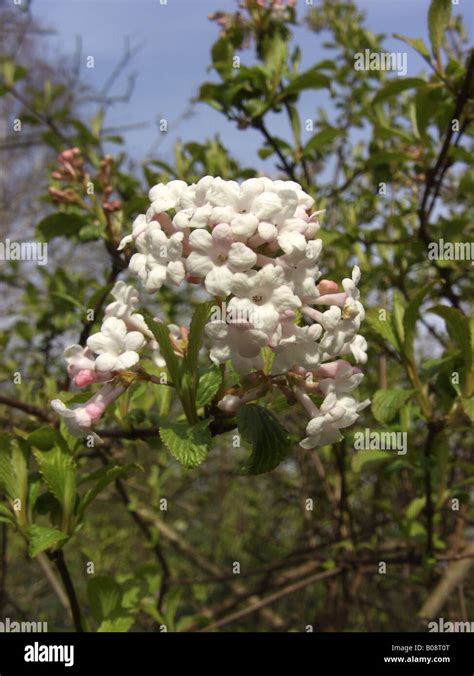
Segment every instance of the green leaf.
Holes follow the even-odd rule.
[[[0,504],[0,522],[8,523],[13,524],[15,523],[15,519],[14,515],[9,508],[5,505],[1,503]]]
[[[342,130],[331,127],[328,127],[316,133],[306,144],[303,149],[303,154],[305,156],[313,151],[318,151],[328,145],[336,138],[344,135],[344,131]]]
[[[219,390],[222,379],[221,370],[216,366],[213,367],[201,375],[198,385],[196,397],[196,406],[199,408],[204,406],[211,402]]]
[[[195,388],[197,385],[198,373],[197,371],[199,355],[199,351],[201,347],[204,327],[208,320],[213,302],[206,302],[199,305],[194,312],[190,327],[187,352],[184,358],[184,367],[192,376],[192,381]]]
[[[399,344],[394,329],[389,311],[385,309],[385,319],[380,318],[381,309],[371,308],[367,310],[365,320],[369,324],[370,328],[383,338],[389,343],[396,348],[399,349]]]
[[[181,368],[179,360],[174,351],[170,340],[168,327],[162,323],[156,322],[148,311],[143,310],[142,313],[149,328],[152,332],[160,347],[160,351],[165,361],[169,373],[176,388],[179,390],[181,379]]]
[[[375,392],[371,406],[372,412],[377,421],[383,423],[387,423],[391,421],[399,410],[412,395],[414,390],[390,389],[380,389]]]
[[[376,104],[392,96],[394,96],[408,89],[416,88],[427,83],[422,78],[410,77],[408,78],[399,78],[388,81],[376,94],[372,101],[372,105]]]
[[[76,498],[76,467],[74,459],[72,455],[59,445],[48,451],[35,451],[34,454],[38,464],[41,473],[49,489],[59,502],[62,508],[63,516],[63,527],[65,531],[69,530],[71,516],[73,512]]]
[[[32,558],[46,549],[65,541],[67,539],[67,535],[58,529],[35,525],[31,525],[28,532],[29,538],[29,554]]]
[[[417,518],[423,509],[426,503],[426,496],[421,496],[413,499],[410,503],[405,511],[405,515],[408,520],[413,520]]]
[[[298,93],[303,90],[310,89],[315,89],[327,87],[329,88],[330,84],[329,78],[321,73],[317,67],[313,67],[294,77],[280,95],[284,98],[289,95]]]
[[[109,484],[118,479],[123,477],[130,472],[138,467],[138,465],[132,463],[122,466],[110,466],[101,468],[86,480],[96,480],[96,484],[85,493],[80,502],[77,515],[82,516],[85,510],[89,505]]]
[[[405,312],[406,304],[404,297],[397,287],[396,289],[395,287],[393,295],[393,321],[395,330],[398,337],[399,344],[403,345],[405,340],[404,323],[404,316]]]
[[[437,305],[427,310],[427,312],[436,314],[444,319],[449,336],[453,341],[461,350],[467,369],[472,369],[472,340],[470,323],[467,317],[458,309],[443,305]]]
[[[38,223],[37,228],[38,233],[47,241],[60,236],[69,238],[78,234],[82,227],[86,225],[86,221],[83,217],[76,214],[68,214],[59,212],[48,216],[47,216]]]
[[[256,404],[249,404],[241,407],[237,413],[238,430],[242,437],[253,446],[253,450],[243,469],[245,474],[258,474],[270,471],[277,467],[285,458],[291,447],[291,442],[288,432],[268,409]]]
[[[351,465],[353,472],[359,473],[368,466],[378,462],[386,460],[390,457],[390,453],[378,450],[364,450],[357,452],[352,458]]]
[[[451,16],[451,10],[452,0],[432,0],[428,13],[428,27],[432,50],[433,54],[438,61],[440,50],[444,33],[449,23]]]
[[[212,437],[208,428],[210,420],[206,420],[191,426],[187,423],[171,423],[160,426],[160,437],[175,458],[184,466],[191,469],[200,465],[206,457],[209,451],[212,440]]]
[[[87,587],[87,594],[91,607],[92,613],[97,622],[101,623],[105,620],[110,618],[121,609],[122,593],[121,589],[117,582],[112,578],[108,576],[97,576],[89,580]]]
[[[423,38],[411,38],[394,32],[393,37],[401,40],[415,49],[425,60],[430,61],[430,54],[428,48],[425,44]]]
[[[21,508],[16,514],[20,523],[26,523],[26,516],[27,512],[26,508],[28,485],[28,452],[24,444],[20,444],[20,440],[13,444],[9,436],[5,433],[0,433],[0,492],[4,492],[10,500],[21,500]]]
[[[50,426],[42,426],[30,434],[27,439],[30,444],[36,448],[42,451],[47,451],[51,449],[56,443],[57,439],[57,435],[55,429]]]
[[[416,332],[416,324],[418,317],[419,309],[429,290],[433,286],[434,282],[432,281],[419,289],[411,298],[406,308],[403,319],[404,333],[405,338],[404,347],[407,357],[411,359],[413,358],[413,344]]]
[[[120,633],[124,633],[128,632],[135,622],[135,618],[131,615],[126,613],[116,616],[112,619],[107,619],[101,622],[101,623],[97,630],[100,633],[104,632],[106,633],[113,632]]]

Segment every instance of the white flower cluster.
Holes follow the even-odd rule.
[[[342,280],[342,290],[335,281],[322,279],[318,264],[323,242],[315,237],[319,231],[318,212],[311,212],[314,201],[296,182],[255,178],[240,183],[207,176],[191,186],[180,180],[154,186],[149,193],[151,204],[148,211],[135,219],[131,234],[121,240],[119,250],[132,243],[136,250],[129,263],[129,271],[138,277],[148,293],[156,293],[164,284],[177,286],[185,281],[202,285],[216,301],[216,307],[226,307],[226,311],[206,325],[205,332],[210,342],[210,358],[216,365],[230,361],[241,377],[263,369],[262,347],[273,360],[269,375],[276,379],[286,377],[287,383],[311,417],[302,447],[311,448],[342,439],[340,429],[350,426],[369,402],[358,403],[351,394],[363,377],[359,369],[339,357],[351,353],[356,363],[366,363],[366,340],[358,333],[364,314],[357,287],[360,277],[358,266],[354,267],[351,277]],[[94,382],[110,382],[122,370],[136,368],[141,350],[147,346],[153,351],[156,363],[162,363],[158,348],[142,316],[133,311],[139,300],[137,290],[118,281],[113,290],[115,301],[106,308],[106,316],[99,333],[89,337],[86,349],[72,345],[65,352],[70,377],[79,388]],[[54,406],[75,431],[86,431],[104,409],[94,397],[75,413],[56,400]],[[220,409],[234,411],[249,398],[249,392],[228,393],[219,402]],[[318,409],[310,393],[324,398]],[[171,326],[171,336],[178,340],[180,328]],[[116,391],[106,390],[106,401],[115,399]]]

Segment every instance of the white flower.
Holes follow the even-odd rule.
[[[114,401],[125,391],[126,387],[122,385],[115,385],[111,383],[107,383],[95,394],[86,402],[81,404],[76,404],[69,408],[59,399],[52,400],[51,405],[55,412],[62,417],[70,433],[74,436],[79,438],[91,435],[96,443],[101,443],[102,441],[98,435],[92,432],[92,424],[100,418],[107,407]]]
[[[358,306],[351,306],[356,308],[357,314],[344,318],[344,314],[340,307],[335,306],[331,306],[330,309],[322,314],[321,324],[325,330],[325,332],[321,340],[321,350],[331,356],[335,356],[341,353],[344,344],[351,341],[360,327],[361,319]]]
[[[106,372],[99,372],[96,368],[96,364],[91,351],[88,347],[83,347],[77,344],[74,344],[67,347],[64,351],[64,356],[68,365],[67,370],[69,376],[73,381],[76,386],[81,388],[89,385],[95,382],[104,381],[111,378],[111,374]]]
[[[233,312],[238,316],[246,316],[252,318],[254,326],[270,334],[275,330],[280,319],[280,313],[292,311],[301,306],[301,301],[293,293],[290,287],[284,284],[284,274],[282,268],[267,264],[260,271],[251,270],[245,274],[236,274],[233,279],[231,290],[235,296],[229,303],[229,311]]]
[[[338,360],[330,364],[324,364],[316,371],[316,375],[320,378],[318,388],[325,395],[333,392],[339,396],[347,393],[358,387],[364,376],[359,370],[354,368],[349,362],[342,360]]]
[[[149,198],[151,202],[149,217],[151,218],[155,215],[169,210],[175,208],[181,195],[187,187],[187,185],[184,181],[178,180],[173,180],[166,184],[161,183],[152,187],[149,192]]]
[[[277,263],[284,271],[286,283],[290,286],[303,303],[313,303],[319,298],[319,292],[316,287],[316,281],[321,275],[317,264],[322,248],[322,239],[314,240],[307,242],[304,236],[298,232],[286,232],[278,236],[278,242],[284,254],[277,259]]]
[[[132,285],[128,285],[124,282],[120,280],[115,283],[111,293],[116,300],[105,307],[105,317],[113,316],[123,320],[126,324],[128,329],[139,331],[151,339],[152,334],[141,314],[132,312],[139,303],[139,296],[138,292]]]
[[[99,371],[107,371],[128,369],[135,365],[139,360],[139,356],[138,351],[145,345],[145,339],[142,333],[135,331],[128,332],[127,327],[124,321],[115,317],[107,317],[102,325],[101,331],[89,337],[87,343],[89,348],[99,355],[95,362],[96,366]]]
[[[296,366],[300,366],[310,370],[315,368],[320,362],[320,351],[319,344],[316,342],[322,333],[322,328],[317,323],[310,326],[301,327],[289,322],[282,322],[280,325],[280,330],[277,335],[277,340],[275,346],[272,340],[272,347],[275,353],[275,357],[272,366],[272,374],[284,373]]]
[[[356,363],[365,364],[367,361],[367,351],[368,347],[366,339],[361,335],[357,334],[348,342],[344,344],[340,354],[352,353]]]
[[[187,259],[187,272],[194,276],[205,278],[205,284],[207,291],[212,295],[226,297],[230,292],[233,277],[236,272],[244,272],[250,269],[257,261],[257,255],[242,242],[234,242],[233,234],[230,226],[226,224],[220,224],[215,227],[211,234],[205,230],[196,230],[191,233],[189,241],[192,250]]]
[[[158,291],[165,282],[177,285],[183,281],[185,274],[185,269],[181,259],[182,251],[182,241],[184,236],[181,232],[173,234],[168,238],[162,230],[153,223],[137,238],[136,243],[138,252],[132,256],[129,265],[130,271],[138,276],[144,284],[147,291],[151,293]]]
[[[333,391],[325,397],[318,414],[311,419],[306,428],[307,437],[300,442],[300,446],[306,449],[310,449],[339,441],[343,438],[340,430],[351,425],[357,420],[359,411],[369,405],[370,401],[358,402],[350,396],[344,396],[339,399]]]
[[[135,219],[132,226],[132,233],[122,238],[119,244],[118,250],[122,250],[127,244],[136,240],[140,234],[144,232],[148,226],[148,222],[146,218],[145,214],[139,214]]]
[[[236,371],[242,375],[250,373],[252,369],[262,370],[263,362],[260,356],[260,349],[268,344],[268,337],[264,332],[251,328],[243,324],[228,324],[223,321],[211,321],[205,327],[205,333],[210,338],[212,345],[210,352],[210,359],[217,364],[221,364],[230,359]]]

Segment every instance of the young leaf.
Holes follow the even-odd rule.
[[[428,13],[428,26],[433,55],[438,60],[443,37],[446,28],[449,23],[451,16],[451,12],[452,0],[432,0]]]
[[[160,437],[175,458],[184,466],[190,469],[194,468],[201,464],[208,454],[212,440],[212,437],[208,428],[210,420],[202,421],[192,426],[187,423],[171,423],[160,426]]]
[[[67,535],[58,529],[40,526],[34,524],[30,526],[28,533],[29,537],[29,554],[32,558],[41,552],[50,547],[66,540],[67,539]]]
[[[35,451],[34,454],[39,466],[40,471],[50,491],[57,499],[62,507],[63,515],[63,526],[66,531],[70,524],[70,518],[73,512],[76,496],[76,466],[72,455],[58,445],[48,451]]]
[[[198,384],[196,398],[196,406],[199,408],[204,406],[211,402],[219,390],[221,383],[222,377],[220,369],[216,366],[215,366],[210,369],[201,375]]]
[[[212,302],[206,302],[199,305],[195,311],[191,322],[188,340],[188,346],[184,361],[184,367],[191,377],[192,387],[195,389],[197,385],[198,373],[197,369],[198,365],[199,351],[201,347],[204,327],[208,320],[212,305]]]
[[[57,440],[57,435],[55,429],[50,426],[42,426],[30,434],[27,439],[29,444],[42,451],[47,451],[51,449],[55,444]]]
[[[365,320],[369,324],[370,328],[383,338],[395,348],[399,349],[398,340],[395,333],[392,320],[389,311],[386,311],[386,319],[381,319],[380,314],[380,310],[375,308],[371,308],[367,310]]]
[[[253,452],[242,470],[247,474],[258,474],[268,472],[274,469],[284,460],[291,447],[291,441],[287,431],[269,410],[256,404],[249,404],[241,407],[237,413],[238,429],[243,438],[253,446]]]
[[[122,592],[120,587],[114,579],[108,576],[97,576],[88,581],[87,594],[93,615],[97,622],[101,623],[106,619],[113,617],[116,612],[120,610],[122,598]]]
[[[398,411],[413,394],[413,390],[391,389],[392,390],[380,389],[375,392],[371,406],[372,412],[377,421],[384,423],[390,422],[395,416]]]

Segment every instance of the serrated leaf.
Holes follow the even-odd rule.
[[[108,576],[97,576],[89,580],[87,587],[87,594],[91,607],[92,613],[96,621],[100,623],[109,618],[113,617],[114,613],[118,612],[121,608],[122,592],[120,587],[114,579]]]
[[[396,348],[399,349],[398,341],[392,324],[392,320],[389,312],[385,310],[386,316],[384,320],[380,318],[380,310],[373,308],[369,308],[366,313],[365,320],[374,331]]]
[[[160,437],[175,458],[184,466],[191,469],[200,465],[206,457],[209,451],[212,440],[212,437],[208,428],[210,421],[206,420],[193,425],[186,423],[174,423],[160,426]]]
[[[351,465],[354,472],[359,473],[368,466],[379,462],[384,461],[390,458],[390,454],[386,452],[378,450],[365,450],[357,452],[352,458]]]
[[[220,369],[216,366],[213,367],[201,375],[198,384],[196,399],[196,406],[199,408],[204,406],[211,402],[219,390],[222,379],[222,375]]]
[[[135,618],[131,615],[127,614],[122,614],[117,616],[112,619],[107,619],[101,622],[100,626],[98,627],[97,632],[101,633],[103,632],[108,633],[113,632],[120,633],[124,633],[128,632],[135,622]]]
[[[383,423],[387,423],[391,421],[399,410],[413,394],[413,390],[391,389],[381,389],[376,391],[373,397],[371,408],[373,414],[377,421]]]
[[[28,533],[29,537],[29,554],[32,558],[46,549],[65,541],[67,539],[67,535],[58,529],[40,526],[34,524],[30,526]]]
[[[451,13],[452,0],[432,0],[428,13],[428,26],[433,55],[438,59],[444,33],[446,28],[450,21]]]
[[[76,466],[73,456],[58,445],[52,449],[47,451],[34,451],[35,457],[39,466],[40,472],[52,494],[56,497],[61,506],[63,514],[63,528],[67,531],[70,525],[70,519],[73,512],[76,496]]]
[[[55,429],[50,426],[43,426],[28,435],[27,439],[29,444],[42,451],[47,451],[51,449],[56,443],[57,439],[57,435]]]
[[[253,450],[243,469],[245,474],[258,474],[270,471],[277,467],[286,457],[291,447],[291,442],[288,432],[268,409],[256,404],[248,404],[241,407],[237,413],[238,430],[244,440],[252,444]]]

